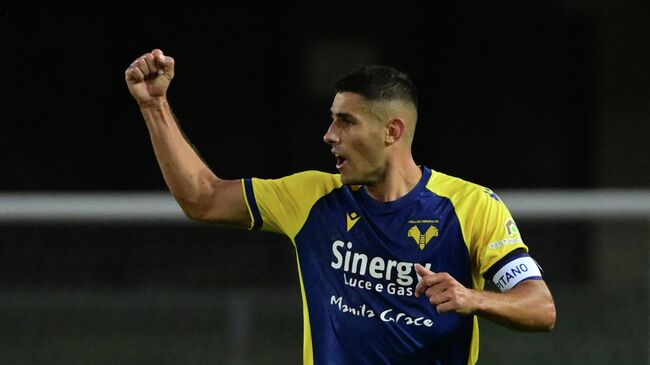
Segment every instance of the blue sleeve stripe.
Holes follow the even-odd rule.
[[[523,279],[518,283],[517,284],[517,285],[525,281],[530,280],[543,280],[543,277],[541,276],[532,276]]]
[[[245,191],[246,196],[252,215],[253,220],[251,230],[259,230],[262,225],[262,219],[255,197],[251,178],[244,179]]]

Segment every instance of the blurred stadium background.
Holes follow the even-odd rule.
[[[190,222],[184,218],[165,189],[140,115],[123,83],[123,70],[136,56],[157,46],[177,59],[177,73],[169,95],[185,131],[208,163],[223,177],[275,177],[305,169],[333,170],[333,161],[321,139],[329,121],[330,83],[339,73],[366,62],[390,63],[409,72],[420,89],[422,106],[414,149],[416,160],[433,168],[492,187],[509,205],[528,245],[543,267],[558,306],[558,326],[551,334],[521,334],[482,321],[480,364],[650,364],[650,72],[650,4],[641,0],[548,1],[529,4],[508,0],[486,6],[467,1],[425,4],[415,1],[396,4],[302,2],[298,4],[218,2],[208,9],[190,4],[152,8],[150,4],[88,4],[81,6],[3,2],[0,23],[3,38],[0,152],[3,161],[0,188],[0,364],[300,364],[302,319],[295,255],[289,242],[281,236]]]

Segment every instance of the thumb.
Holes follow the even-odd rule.
[[[416,273],[421,277],[428,275],[434,274],[434,272],[426,268],[420,264],[416,263],[415,266]]]
[[[172,57],[164,55],[162,51],[156,48],[152,53],[154,57],[156,63],[159,68],[158,71],[158,75],[166,74],[170,79],[173,77],[174,71],[174,60]]]

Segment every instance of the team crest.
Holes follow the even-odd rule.
[[[412,238],[422,251],[426,246],[434,237],[438,237],[439,233],[438,228],[434,225],[439,224],[439,220],[411,220],[407,223],[414,224],[409,228],[408,233],[408,237]]]

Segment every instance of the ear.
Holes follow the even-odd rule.
[[[390,120],[386,126],[385,144],[388,146],[393,144],[400,140],[404,134],[406,128],[406,124],[403,120],[398,118],[395,118]]]

